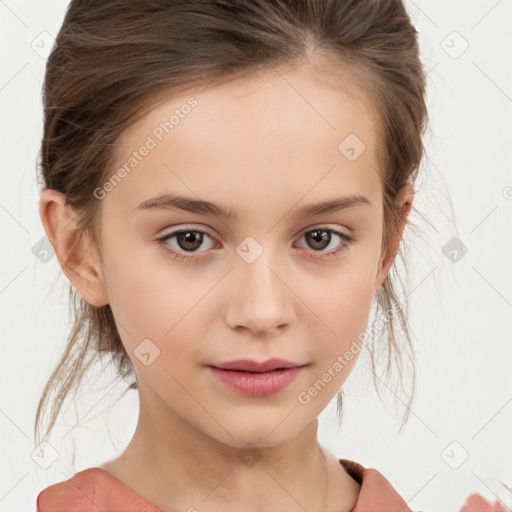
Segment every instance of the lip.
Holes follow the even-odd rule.
[[[306,365],[291,362],[280,359],[273,359],[260,363],[249,360],[240,360],[206,366],[213,376],[224,385],[239,393],[252,396],[269,396],[277,393],[289,385],[298,375]],[[242,367],[249,369],[247,370],[239,369]]]
[[[229,370],[234,370],[250,372],[266,372],[283,368],[290,368],[304,366],[303,363],[294,362],[278,358],[272,358],[262,362],[248,359],[242,359],[220,363],[216,363],[209,365],[220,369]]]

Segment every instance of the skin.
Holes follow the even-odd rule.
[[[135,435],[120,457],[101,466],[148,501],[165,510],[224,510],[227,502],[241,512],[320,510],[324,498],[326,478],[320,448],[326,454],[329,483],[326,510],[347,511],[354,506],[361,488],[316,438],[316,418],[344,384],[357,360],[357,354],[305,405],[296,398],[326,372],[367,327],[373,296],[383,282],[396,253],[404,225],[400,229],[388,254],[381,254],[383,209],[375,110],[350,82],[305,65],[278,74],[275,69],[210,87],[195,88],[180,96],[169,96],[121,135],[117,163],[120,167],[155,128],[193,95],[199,103],[101,202],[101,257],[74,228],[62,194],[45,188],[40,198],[40,216],[63,270],[84,299],[95,306],[110,304],[124,345],[136,369],[139,386],[140,411]],[[203,365],[243,358],[263,360],[276,356],[308,365],[287,388],[266,398],[241,395],[218,383]],[[240,213],[236,220],[176,210],[135,211],[137,204],[164,191],[227,205]],[[293,216],[301,206],[349,194],[364,194],[372,203],[310,217]],[[167,240],[168,246],[188,258],[176,260],[158,248],[157,238],[185,228],[209,233],[190,250],[176,237]],[[306,235],[315,229],[336,229],[355,238],[331,259],[324,255],[346,243],[335,235],[322,246]],[[338,149],[339,143],[352,132],[367,146],[357,159],[350,162]],[[133,352],[148,337],[161,354],[146,367]],[[235,250],[250,235],[264,251],[250,264]],[[256,446],[262,459],[248,468],[237,456],[248,442]],[[407,188],[396,201],[407,217],[414,192]]]

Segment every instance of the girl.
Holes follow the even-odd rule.
[[[132,440],[119,457],[41,490],[37,498],[37,511],[216,511],[231,508],[238,511],[408,511],[407,503],[380,472],[347,459],[338,459],[317,442],[317,417],[337,393],[341,412],[341,389],[369,338],[382,336],[388,352],[388,369],[413,354],[406,317],[406,303],[399,301],[390,274],[412,206],[415,181],[424,150],[422,140],[426,121],[425,82],[416,33],[401,0],[192,0],[72,0],[47,65],[44,87],[45,119],[40,161],[44,185],[40,200],[40,217],[62,268],[80,299],[67,349],[46,386],[36,414],[36,439],[51,391],[60,390],[51,410],[48,436],[65,398],[97,356],[108,356],[139,396],[139,420]],[[373,303],[386,315],[377,328],[368,324]],[[406,343],[397,351],[397,327],[402,329]]]

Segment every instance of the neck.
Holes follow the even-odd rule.
[[[139,419],[135,433],[124,453],[117,460],[105,465],[107,469],[147,501],[164,510],[197,510],[210,511],[225,510],[227,504],[242,512],[268,511],[313,512],[330,510],[323,506],[329,501],[336,511],[349,510],[357,497],[356,483],[346,473],[334,456],[321,448],[317,440],[317,420],[313,421],[295,437],[284,444],[276,446],[240,447],[224,444],[198,430],[178,416],[167,410],[165,418],[156,416],[151,412],[158,409],[152,404],[145,404],[141,401]],[[333,493],[326,487],[330,477]]]
[[[143,474],[137,477],[141,485],[154,496],[159,496],[159,503],[152,503],[165,509],[171,504],[177,510],[188,510],[192,504],[202,510],[224,510],[227,502],[240,512],[273,511],[314,511],[319,510],[326,493],[326,465],[315,437],[316,426],[314,423],[286,446],[239,448],[213,442],[191,442],[192,435],[187,439],[175,432],[168,431],[165,437],[154,435],[141,424],[125,453],[131,469],[144,468]],[[167,494],[160,497],[164,488]]]

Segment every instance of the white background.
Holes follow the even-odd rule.
[[[402,410],[392,408],[391,392],[383,404],[375,394],[367,356],[363,354],[345,386],[345,414],[340,430],[337,425],[334,402],[320,415],[319,438],[336,456],[351,459],[381,471],[414,510],[457,512],[470,492],[479,492],[493,502],[497,495],[512,509],[512,498],[498,482],[512,486],[512,331],[512,155],[512,2],[508,0],[420,0],[407,4],[420,35],[422,57],[428,70],[430,123],[426,139],[428,156],[423,164],[412,221],[422,230],[419,236],[406,235],[411,265],[411,322],[415,335],[418,374],[417,391],[408,425],[398,433],[398,418]],[[33,421],[40,393],[63,348],[68,331],[67,281],[54,257],[44,264],[32,251],[44,234],[37,207],[39,190],[35,168],[42,130],[41,90],[45,59],[32,49],[43,31],[56,36],[68,2],[55,0],[14,2],[0,0],[1,56],[0,94],[2,156],[0,198],[0,220],[3,236],[0,279],[1,339],[2,347],[0,417],[1,438],[0,511],[34,511],[36,494],[48,485],[70,478],[77,471],[103,463],[122,451],[132,435],[138,414],[135,391],[110,408],[125,387],[113,383],[110,372],[100,369],[80,398],[76,416],[67,410],[65,418],[60,418],[53,443],[58,459],[46,470],[34,461]],[[462,259],[454,264],[441,250],[454,235],[469,249]],[[459,56],[465,42],[470,46]]]

